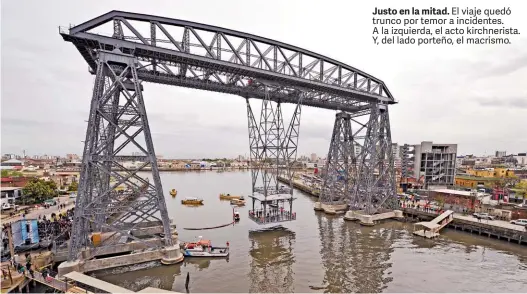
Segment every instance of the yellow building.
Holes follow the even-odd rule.
[[[470,169],[466,171],[470,176],[479,177],[500,178],[504,178],[509,177],[513,178],[516,177],[514,173],[514,171],[504,168],[495,168],[492,170],[476,170]]]
[[[500,180],[500,178],[492,177],[486,177],[466,176],[456,176],[455,179],[455,185],[467,188],[471,188],[476,189],[480,185],[482,185],[487,188],[493,188],[495,187],[495,183]]]

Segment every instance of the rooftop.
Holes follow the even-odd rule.
[[[265,196],[263,194],[255,192],[254,195],[251,195],[248,197],[256,199],[260,201],[267,201],[284,200],[288,200],[292,198],[293,200],[297,198],[293,198],[291,194],[280,194],[268,195],[266,199]]]
[[[502,178],[492,177],[486,177],[468,176],[457,176],[456,174],[456,179],[470,180],[474,180],[491,181],[497,181],[501,179]]]
[[[13,191],[22,189],[22,187],[1,187],[1,191],[3,192],[8,191]]]
[[[473,192],[469,191],[464,191],[448,189],[434,189],[436,190],[431,190],[434,192],[448,194],[464,196],[472,196],[473,194]],[[479,196],[483,195],[483,193],[475,193]]]

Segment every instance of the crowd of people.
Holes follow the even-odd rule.
[[[39,215],[37,223],[38,227],[38,233],[40,241],[50,241],[54,240],[58,237],[62,240],[68,240],[70,236],[70,233],[72,225],[72,221],[74,214],[74,208],[61,211],[57,214],[58,213],[52,213],[49,218],[44,215],[43,217]],[[2,240],[3,250],[7,251],[9,244],[7,229],[11,226],[11,223],[4,223],[2,227]],[[59,209],[65,209],[67,205],[59,204]]]
[[[57,236],[63,234],[65,239],[69,239],[69,235],[71,230],[73,216],[74,214],[74,208],[71,208],[59,213],[59,214],[52,213],[49,219],[45,216],[43,217],[39,216],[38,222],[38,226],[39,236],[41,240],[46,240]],[[61,207],[64,208],[65,206]]]

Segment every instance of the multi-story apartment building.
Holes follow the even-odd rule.
[[[407,144],[401,146],[401,173],[402,177],[413,177],[419,179],[422,175],[426,186],[449,186],[454,185],[454,181],[456,170],[456,166],[457,144],[435,144],[430,141],[425,141],[420,144],[411,145]]]

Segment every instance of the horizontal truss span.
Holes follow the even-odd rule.
[[[340,62],[301,48],[253,35],[203,24],[154,16],[118,11],[112,11],[82,24],[60,32],[65,41],[73,42],[94,73],[97,65],[97,51],[101,49],[110,51],[118,48],[121,52],[135,56],[141,62],[138,73],[141,78],[149,82],[181,86],[240,95],[246,97],[264,99],[261,84],[275,84],[269,95],[271,100],[293,103],[287,96],[298,96],[298,92],[305,92],[304,105],[352,112],[360,112],[365,104],[373,102],[391,104],[395,102],[391,94],[381,80]],[[114,25],[113,34],[104,35],[99,32],[101,26],[112,21]],[[144,36],[138,31],[141,25],[148,25],[150,34]],[[182,37],[174,35],[175,29],[182,30]]]

